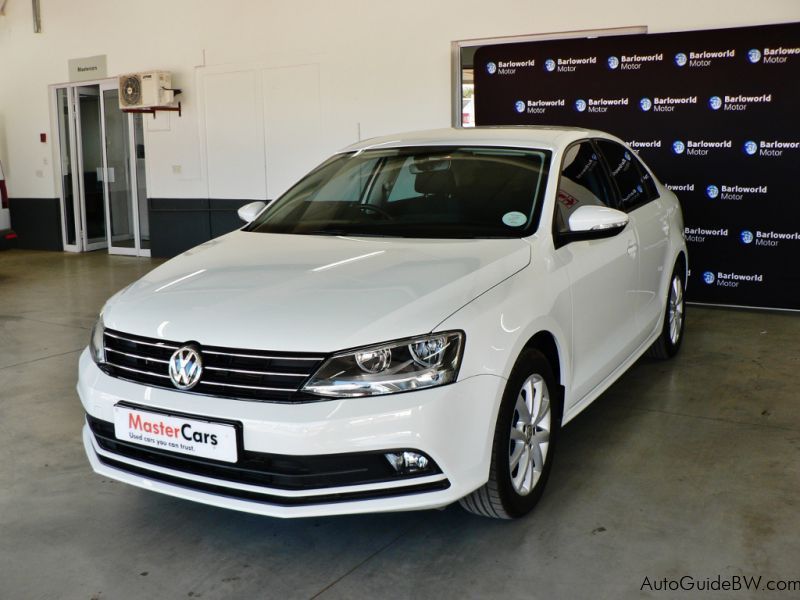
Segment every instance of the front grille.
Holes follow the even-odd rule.
[[[435,462],[429,457],[429,466],[423,473],[399,475],[385,458],[383,451],[325,455],[295,456],[262,453],[244,450],[236,463],[228,463],[156,449],[116,439],[114,432],[114,424],[87,415],[87,421],[98,445],[107,452],[123,457],[189,474],[199,475],[218,480],[255,485],[286,490],[307,490],[405,480],[442,473]],[[102,461],[108,463],[113,462],[115,467],[151,478],[170,477],[100,455]],[[199,487],[200,483],[172,477],[179,480],[182,486]],[[215,486],[231,494],[237,491],[223,486]],[[391,488],[395,494],[407,493],[402,488]],[[441,487],[443,482],[434,482]]]
[[[190,392],[229,398],[284,402],[309,400],[314,398],[298,392],[308,377],[315,372],[325,357],[319,354],[274,352],[225,348],[212,346],[200,346],[203,363],[203,372],[200,380]],[[104,335],[106,362],[102,367],[108,374],[123,379],[169,389],[176,389],[169,376],[169,359],[182,343],[149,338],[106,329]]]

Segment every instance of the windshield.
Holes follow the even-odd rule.
[[[428,146],[361,151],[338,155],[328,160],[304,178],[275,202],[244,230],[274,233],[439,238],[522,237],[530,234],[537,225],[540,200],[543,194],[550,157],[549,151],[482,147],[432,147]]]

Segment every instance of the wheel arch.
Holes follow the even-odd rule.
[[[559,384],[563,390],[566,377],[564,371],[565,365],[561,358],[561,350],[557,339],[550,331],[543,330],[538,332],[529,339],[522,349],[532,349],[540,351],[548,361],[551,366]]]
[[[688,281],[688,273],[689,275],[688,266],[688,260],[685,250],[681,249],[678,254],[676,258],[676,265],[679,264],[683,267],[683,276],[684,290]]]

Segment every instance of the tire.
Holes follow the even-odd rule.
[[[664,320],[660,336],[646,352],[649,357],[661,360],[669,359],[675,356],[679,350],[683,339],[686,309],[684,297],[685,283],[683,272],[683,263],[679,259],[673,270],[667,292]]]
[[[563,411],[561,392],[547,359],[538,351],[529,349],[522,352],[516,363],[506,384],[495,428],[488,483],[458,501],[466,510],[478,515],[501,519],[519,518],[530,512],[541,497],[551,469]],[[521,401],[528,410],[528,417],[521,411]],[[546,402],[543,409],[539,398],[544,398]],[[518,461],[513,468],[512,457]],[[528,472],[521,471],[527,465]]]

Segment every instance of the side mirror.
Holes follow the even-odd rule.
[[[260,201],[255,201],[242,206],[238,209],[237,213],[240,219],[246,223],[252,222],[256,217],[267,205],[267,203]]]
[[[576,209],[569,217],[569,226],[570,232],[599,232],[609,230],[613,230],[614,234],[622,230],[629,223],[629,218],[627,214],[618,210],[604,206],[584,205]]]
[[[612,237],[621,232],[629,222],[629,216],[624,212],[604,206],[584,205],[576,209],[569,217],[568,223],[569,231],[556,234],[554,242],[557,248],[574,241],[580,241],[593,240]]]

